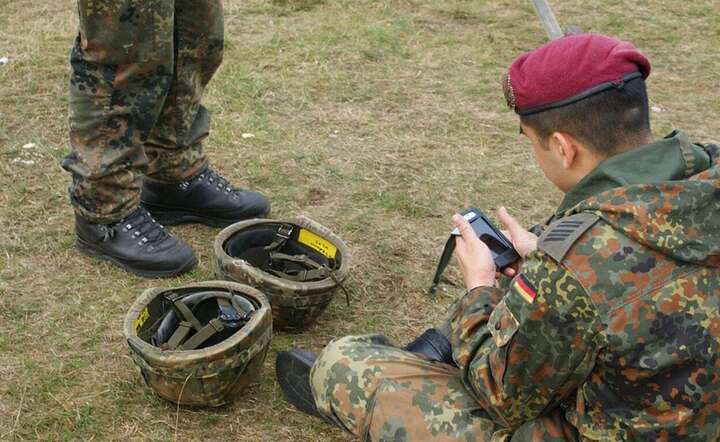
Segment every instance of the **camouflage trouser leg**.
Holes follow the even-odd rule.
[[[200,139],[207,133],[208,117],[198,104],[202,90],[220,63],[222,51],[222,17],[221,0],[158,0],[151,2],[140,0],[78,0],[80,31],[71,55],[70,114],[70,139],[72,151],[63,161],[63,167],[74,175],[70,191],[71,201],[80,215],[94,222],[113,222],[126,216],[138,206],[143,177],[147,172],[170,179],[183,179],[204,166],[206,160],[200,147]],[[172,127],[175,132],[152,144],[162,146],[160,152],[150,155],[153,166],[149,169],[144,146],[157,124],[163,128]],[[160,174],[158,157],[174,150],[180,153],[167,163],[177,165]],[[186,60],[192,51],[192,45],[196,46],[197,59],[206,56],[207,60],[200,62],[182,62],[176,67],[176,60]],[[167,96],[171,112],[163,111]],[[199,23],[189,26],[191,14]],[[181,25],[189,27],[186,31],[177,28]],[[194,31],[197,38],[189,38]]]
[[[174,76],[172,84],[160,116],[145,146],[146,152],[150,161],[148,177],[155,180],[170,182],[183,180],[194,175],[207,165],[207,160],[202,147],[202,140],[209,134],[210,116],[206,108],[200,104],[205,88],[221,63],[223,55],[224,35],[222,0],[175,0],[175,31],[176,43]]]
[[[315,400],[321,414],[356,435],[374,441],[481,441],[492,440],[494,432],[501,429],[495,425],[463,386],[458,369],[449,365],[425,360],[414,354],[392,346],[385,337],[378,335],[350,336],[332,341],[319,356],[311,371],[311,383]],[[507,436],[506,432],[500,431],[496,436]]]

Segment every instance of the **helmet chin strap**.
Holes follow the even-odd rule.
[[[237,330],[243,326],[252,316],[255,310],[254,305],[240,295],[216,291],[207,291],[198,293],[182,295],[171,293],[165,296],[174,308],[167,313],[159,328],[169,327],[173,320],[182,319],[173,333],[166,342],[155,342],[159,347],[169,350],[193,350],[198,348],[213,337],[227,329]],[[218,316],[212,319],[204,325],[199,320],[189,306],[196,308],[207,299],[215,299],[218,305]],[[154,335],[154,340],[161,341],[162,339]],[[190,335],[194,329],[194,334]]]
[[[269,254],[270,260],[270,266],[267,270],[268,272],[284,279],[295,281],[302,281],[317,280],[327,278],[332,271],[327,265],[321,264],[305,255],[299,254],[295,255],[291,255],[279,252],[272,252]],[[292,268],[286,264],[289,263],[300,264],[296,268]]]
[[[293,281],[302,282],[325,279],[331,276],[334,265],[327,265],[330,263],[320,263],[303,253],[295,254],[284,253],[280,251],[292,237],[294,230],[294,226],[290,224],[282,224],[277,229],[276,236],[272,243],[264,247],[264,250],[268,252],[268,265],[263,270],[280,278]]]
[[[330,278],[338,285],[345,295],[347,305],[350,306],[350,296],[348,291],[343,284],[337,277],[335,269],[325,264],[321,264],[313,260],[306,255],[290,255],[278,252],[272,252],[269,254],[270,260],[270,265],[266,270],[267,272],[284,279],[301,282],[326,279],[324,278]],[[300,264],[301,269],[288,269],[287,262],[291,263]],[[284,271],[278,270],[283,267]],[[309,269],[301,267],[310,267]]]

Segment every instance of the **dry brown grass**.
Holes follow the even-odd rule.
[[[215,112],[214,132],[207,146],[213,161],[230,178],[266,192],[274,200],[275,216],[305,213],[338,231],[351,245],[356,260],[350,287],[355,296],[351,309],[334,302],[318,324],[301,334],[277,334],[261,380],[234,405],[220,410],[180,410],[152,395],[143,385],[126,353],[120,327],[128,305],[144,288],[213,278],[209,251],[217,230],[192,225],[171,229],[195,246],[202,264],[189,275],[170,281],[144,280],[78,254],[73,248],[72,213],[65,196],[69,178],[57,164],[68,148],[66,122],[67,56],[76,25],[74,1],[15,0],[0,7],[0,56],[11,56],[11,63],[0,67],[0,253],[0,439],[307,440],[347,440],[342,433],[293,411],[281,398],[272,373],[275,352],[293,345],[319,349],[334,336],[369,331],[383,332],[402,342],[440,319],[445,305],[461,291],[452,287],[432,299],[425,292],[454,211],[471,204],[492,211],[503,203],[526,224],[540,221],[557,203],[559,197],[534,165],[526,142],[517,134],[515,117],[505,109],[498,85],[503,69],[519,51],[531,49],[545,40],[528,1],[407,0],[383,1],[261,0],[227,1],[227,59],[212,84],[206,104]],[[637,43],[655,64],[650,83],[656,136],[681,127],[698,140],[710,140],[719,133],[720,12],[713,1],[607,1],[596,7],[579,0],[555,2],[557,17],[590,30],[614,34]]]

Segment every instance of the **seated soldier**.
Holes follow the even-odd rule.
[[[498,288],[491,254],[460,215],[452,217],[461,234],[455,253],[469,291],[451,306],[448,321],[404,348],[394,347],[383,335],[351,336],[332,341],[318,356],[298,350],[281,353],[275,367],[286,398],[301,410],[319,417],[368,440],[708,440],[720,439],[720,146],[692,144],[683,132],[673,132],[662,140],[652,141],[645,81],[651,71],[648,60],[632,45],[606,36],[585,34],[560,38],[514,60],[503,85],[509,105],[519,114],[521,132],[530,139],[538,166],[566,196],[538,239],[520,227],[503,209],[499,215],[523,260],[507,290]]]

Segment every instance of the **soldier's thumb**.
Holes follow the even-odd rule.
[[[474,236],[476,236],[474,231],[466,219],[462,215],[456,214],[452,218],[453,223],[460,233],[461,237],[466,241],[472,241]]]
[[[525,231],[522,227],[516,220],[516,219],[509,214],[504,206],[499,208],[498,212],[498,216],[500,220],[506,227],[509,232],[511,237],[518,238]]]

